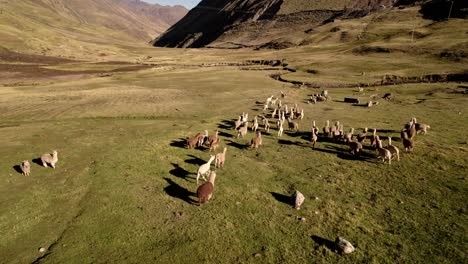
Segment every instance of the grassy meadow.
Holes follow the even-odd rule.
[[[467,156],[468,102],[465,83],[419,83],[365,88],[361,93],[355,88],[328,88],[332,101],[306,104],[311,94],[319,93],[320,89],[298,87],[269,78],[272,73],[286,73],[282,69],[268,70],[258,66],[206,66],[224,62],[241,63],[246,60],[283,59],[297,72],[284,75],[284,79],[329,83],[357,83],[377,80],[386,74],[412,76],[424,73],[456,73],[466,71],[466,58],[460,62],[449,61],[426,54],[394,52],[386,54],[354,54],[352,49],[363,44],[359,42],[321,47],[312,45],[278,51],[226,50],[205,49],[193,50],[177,50],[137,47],[115,57],[36,66],[40,69],[58,70],[70,73],[61,77],[18,78],[14,73],[3,71],[4,82],[0,88],[0,211],[0,263],[325,263],[466,263],[467,233]],[[288,94],[281,102],[290,106],[297,104],[306,111],[297,134],[288,130],[282,137],[277,137],[275,127],[263,137],[263,144],[257,151],[246,148],[254,134],[251,130],[245,138],[236,139],[232,121],[243,112],[249,112],[249,118],[263,113],[261,104],[271,95],[280,96],[280,90]],[[346,131],[353,127],[357,135],[364,127],[377,128],[385,146],[389,135],[400,149],[401,160],[384,165],[367,141],[361,158],[351,158],[347,145],[319,139],[314,150],[310,145],[309,134],[313,119],[321,130],[326,120],[342,122]],[[217,152],[227,145],[226,166],[218,170],[213,199],[200,207],[195,205],[196,171],[211,155],[204,149],[187,150],[184,144],[185,138],[207,129],[211,135],[218,128],[222,140]],[[416,135],[414,153],[406,154],[400,140],[400,130],[414,116],[431,127],[426,135]],[[344,97],[357,97],[365,104],[372,94],[382,95],[388,92],[395,96],[391,101],[379,100],[380,104],[372,108],[344,103]],[[338,235],[344,237],[357,248],[351,255],[338,255],[331,246]],[[58,150],[59,159],[55,170],[41,167],[35,159],[54,149]],[[138,71],[115,71],[108,75],[101,75],[96,72],[120,68],[116,60],[132,62],[150,65]],[[295,190],[302,192],[307,197],[300,211],[294,210],[288,199]],[[15,167],[25,158],[32,162],[31,177],[21,175]],[[22,63],[9,61],[1,64],[17,65]],[[317,74],[306,74],[311,69],[319,70]],[[107,59],[105,66],[95,63]],[[397,45],[398,39],[386,44]]]

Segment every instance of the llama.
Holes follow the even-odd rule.
[[[323,135],[324,137],[328,137],[330,133],[330,125],[329,120],[326,120],[326,123],[322,130],[323,130]]]
[[[239,115],[238,120],[236,120],[234,124],[235,126],[235,130],[236,130],[243,124],[242,120],[242,116],[240,116]]]
[[[392,145],[392,141],[391,137],[388,137],[388,146],[387,144],[386,149],[387,149],[391,152],[392,156],[392,160],[395,156],[397,159],[397,161],[400,161],[399,153],[399,149],[396,146]]]
[[[208,202],[211,198],[213,194],[214,190],[214,184],[216,176],[216,174],[213,170],[210,174],[208,182],[206,182],[197,188],[198,206],[201,206],[201,202],[202,203]]]
[[[350,153],[354,156],[360,156],[362,152],[363,147],[361,143],[360,142],[356,142],[354,141],[348,140],[348,145],[350,149]]]
[[[264,128],[266,133],[269,133],[270,128],[270,124],[268,119],[266,118],[264,118],[263,121]]]
[[[379,138],[379,140],[377,140],[377,152],[379,157],[383,159],[384,164],[387,159],[388,161],[389,166],[391,163],[392,156],[391,152],[387,149],[382,147],[382,142]]]
[[[405,129],[401,131],[401,135],[403,143],[404,148],[405,146],[405,150],[408,154],[408,152],[413,152],[413,151],[415,144],[414,140],[408,136],[407,131],[406,129]]]
[[[30,171],[31,167],[29,162],[28,160],[24,160],[20,165],[20,168],[23,175],[28,176],[30,175]]]
[[[253,120],[251,121],[253,121],[252,128],[251,127],[252,131],[257,131],[259,125],[257,116],[255,116]]]
[[[289,118],[288,119],[288,126],[289,130],[297,132],[299,130],[299,126],[298,123],[297,123],[293,121]]]
[[[210,171],[210,167],[212,162],[215,158],[215,156],[213,155],[211,155],[209,161],[206,163],[200,166],[197,172],[197,178],[196,176],[197,186],[200,176],[206,181],[205,175],[207,175]]]
[[[315,148],[315,143],[316,143],[318,138],[316,133],[316,129],[314,128],[312,128],[311,136],[311,140],[313,149]]]
[[[281,137],[283,133],[284,129],[283,126],[283,122],[282,120],[278,120],[278,137]]]
[[[215,159],[215,168],[219,168],[224,167],[224,165],[226,157],[227,147],[224,147],[223,152],[216,154]]]
[[[203,135],[200,135],[198,138],[198,147],[201,147],[204,143],[206,138],[208,138],[208,132],[209,131],[205,130]]]
[[[373,130],[372,140],[371,141],[371,145],[373,148],[377,148],[377,141],[381,139],[380,138],[377,134],[377,130],[375,127]]]
[[[217,128],[215,131],[215,135],[214,133],[213,135],[209,136],[207,142],[209,147],[211,147],[211,145],[217,141],[218,141],[218,135],[219,131]]]
[[[358,134],[357,137],[357,141],[361,143],[363,143],[365,140],[367,136],[368,130],[367,126],[366,128],[363,129],[363,132]]]
[[[58,161],[58,153],[55,149],[52,153],[47,153],[42,155],[41,157],[41,161],[44,167],[47,167],[47,164],[50,164],[53,169],[55,169],[55,165]]]
[[[248,122],[245,122],[243,126],[238,129],[237,139],[238,138],[240,137],[238,136],[242,136],[242,138],[247,134],[248,130]]]
[[[211,151],[215,151],[218,147],[220,142],[220,138],[218,137],[215,142],[214,142],[210,145],[209,149],[210,153]]]
[[[251,143],[250,148],[254,148],[256,149],[262,144],[262,140],[261,131],[257,131],[257,136],[251,140]]]

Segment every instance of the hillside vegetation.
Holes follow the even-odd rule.
[[[347,3],[351,1],[343,0],[319,0],[315,1],[301,0],[284,0],[278,13],[279,15],[283,14],[287,14],[305,11],[312,10],[343,10]]]
[[[119,45],[130,45],[141,46],[145,44],[168,28],[188,11],[182,7],[165,7],[147,4],[140,1],[118,0],[23,0],[21,1],[5,1],[1,3],[0,26],[0,46],[4,48],[29,53],[33,52],[42,54],[68,56],[91,53],[96,56],[95,50],[102,49],[106,46],[113,48],[107,52],[117,52]]]

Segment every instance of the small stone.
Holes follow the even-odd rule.
[[[47,250],[43,247],[40,247],[39,249],[39,253],[40,251],[41,253],[46,251]]]
[[[306,220],[307,219],[303,217],[301,218],[300,219],[301,222],[305,222]]]
[[[318,215],[319,213],[319,211],[315,211],[315,214]]]
[[[178,211],[180,212],[174,212],[175,217],[178,219],[183,217],[183,212]]]
[[[319,197],[315,197],[315,200],[319,200]]]
[[[259,253],[256,253],[255,252],[254,257],[260,257],[263,256]]]
[[[348,241],[345,239],[341,237],[337,237],[335,241],[335,245],[337,250],[342,254],[348,254],[352,253],[355,249],[353,245]]]

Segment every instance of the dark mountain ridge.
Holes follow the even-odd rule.
[[[204,0],[183,18],[168,30],[153,41],[153,45],[161,47],[196,48],[205,47],[231,48],[240,47],[262,47],[271,46],[279,48],[288,47],[295,44],[284,39],[293,31],[309,30],[317,26],[339,19],[345,19],[362,17],[374,12],[379,12],[394,8],[423,4],[423,8],[435,3],[446,8],[448,1],[442,0],[426,1],[404,0],[359,0],[350,2],[343,0],[316,1],[302,0]],[[461,0],[455,0],[455,10],[461,10],[463,5]],[[434,8],[427,8],[434,14],[438,14]],[[452,14],[460,16],[460,11],[454,11]]]

